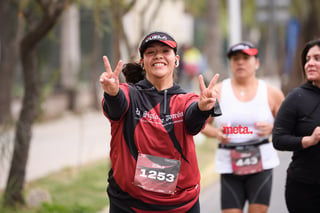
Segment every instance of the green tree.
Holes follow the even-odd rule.
[[[136,2],[136,0],[129,1],[121,0],[110,0],[110,8],[112,9],[110,14],[113,32],[112,39],[112,48],[113,52],[112,61],[113,63],[117,63],[117,62],[121,57],[120,49],[120,45],[121,41],[124,42],[124,43],[129,51],[131,49],[128,43],[127,35],[125,34],[123,22],[123,17],[132,9]]]
[[[20,56],[22,64],[24,87],[24,92],[23,103],[19,118],[16,125],[14,144],[14,149],[8,178],[4,195],[4,206],[12,207],[18,204],[24,204],[23,190],[25,179],[26,168],[28,157],[31,138],[31,134],[32,126],[39,112],[40,86],[39,74],[37,69],[36,56],[37,46],[40,42],[55,25],[62,12],[66,6],[68,0],[58,0],[54,1],[40,0],[35,0],[33,1],[25,1],[21,12],[25,20],[25,30],[21,41],[20,42]]]
[[[106,33],[111,33],[112,29],[111,54],[112,52],[111,60],[112,62],[117,61],[121,58],[120,49],[120,43],[123,42],[128,52],[130,52],[131,48],[124,30],[122,19],[134,6],[137,0],[126,1],[120,0],[99,0],[87,1],[81,0],[80,5],[92,12],[93,22],[93,28],[91,36],[92,38],[91,46],[90,63],[90,72],[89,70],[91,92],[92,96],[92,107],[99,110],[101,105],[100,101],[101,98],[97,88],[97,81],[99,76],[101,72],[100,67],[102,59],[102,54],[101,50],[103,45],[102,40]],[[108,22],[106,19],[107,16]],[[110,22],[111,28],[109,25]]]
[[[292,88],[296,87],[301,84],[304,80],[302,69],[300,62],[300,58],[301,52],[306,42],[307,42],[313,39],[320,38],[320,28],[317,26],[320,26],[320,16],[319,12],[320,8],[320,1],[316,0],[310,0],[306,2],[297,0],[292,0],[291,11],[293,15],[299,20],[300,26],[299,40],[298,41],[297,49],[294,60],[293,59],[292,70],[290,76],[289,75],[290,80],[283,81],[282,90],[287,94]]]
[[[219,0],[206,0],[198,1],[188,0],[184,0],[186,9],[186,11],[193,15],[197,19],[204,23],[205,23],[205,27],[202,28],[206,30],[195,31],[195,40],[196,44],[199,40],[201,40],[199,49],[200,48],[207,59],[210,72],[206,74],[210,79],[213,75],[213,73],[219,72],[222,78],[226,77],[227,72],[223,72],[225,69],[222,58],[222,52],[224,36],[223,27],[225,25],[223,17],[226,12],[226,7],[223,1]]]

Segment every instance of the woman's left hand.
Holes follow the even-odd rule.
[[[208,86],[209,87],[206,87],[202,75],[199,76],[200,94],[200,98],[198,104],[199,109],[202,111],[207,111],[211,110],[214,106],[216,102],[217,98],[217,91],[214,87],[219,77],[219,74],[215,74],[215,75],[210,82]]]
[[[255,128],[257,131],[258,132],[257,135],[262,137],[263,136],[267,136],[271,134],[272,133],[273,125],[272,123],[264,122],[256,122],[255,124]]]

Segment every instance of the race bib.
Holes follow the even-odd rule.
[[[180,160],[177,160],[165,158],[139,153],[136,168],[134,180],[133,184],[142,188],[145,190],[151,191],[168,194],[174,194],[176,187],[181,164]]]
[[[235,147],[237,148],[231,150],[231,161],[232,165],[233,173],[237,175],[242,175],[251,174],[259,172],[263,170],[260,150],[258,146],[242,146],[238,147]]]

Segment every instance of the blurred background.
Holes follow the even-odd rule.
[[[176,79],[187,91],[197,91],[195,76],[202,73],[208,81],[215,73],[220,73],[220,81],[229,76],[226,54],[227,48],[233,44],[242,40],[251,42],[258,47],[261,66],[257,72],[258,77],[265,78],[283,90],[285,94],[304,81],[299,63],[300,51],[306,41],[319,37],[320,33],[320,1],[314,0],[301,1],[296,0],[146,0],[3,0],[0,3],[0,152],[1,159],[0,188],[3,192],[3,203],[9,206],[24,202],[23,191],[26,180],[43,176],[46,172],[34,172],[41,167],[35,163],[33,172],[30,172],[33,157],[35,162],[43,162],[40,157],[36,158],[41,152],[43,159],[51,155],[52,148],[47,152],[35,150],[36,138],[42,143],[51,139],[50,145],[58,148],[57,141],[61,142],[60,149],[66,145],[63,140],[77,141],[76,165],[108,154],[108,149],[104,147],[108,136],[107,120],[102,117],[100,106],[102,93],[98,80],[100,73],[104,71],[102,56],[107,55],[114,68],[120,58],[126,63],[139,60],[138,47],[143,36],[151,31],[166,31],[178,41],[178,52],[181,56],[181,64],[176,73]],[[64,120],[59,125],[63,128],[56,130],[54,136],[49,134],[41,136],[46,131],[53,132],[52,125],[46,130],[40,128],[47,122],[63,118],[73,119],[69,115],[78,115],[76,124],[68,124],[78,131],[67,129],[68,122]],[[92,141],[97,141],[102,138],[97,149],[100,153],[92,152],[88,158],[84,158],[84,141],[88,140],[92,149]],[[90,127],[101,128],[104,134],[98,135],[94,132],[86,132]],[[62,140],[60,136],[72,132],[77,136]],[[46,164],[43,170],[50,171],[50,165]],[[99,112],[97,114],[82,115],[87,112]],[[62,162],[59,168],[65,165],[75,165]],[[102,120],[93,120],[100,116]],[[59,167],[52,165],[55,170]]]

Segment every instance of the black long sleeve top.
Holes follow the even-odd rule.
[[[283,151],[293,151],[292,160],[287,171],[287,174],[294,179],[308,183],[320,183],[320,143],[305,149],[302,146],[302,138],[305,136],[310,136],[316,127],[320,125],[320,88],[313,86],[311,82],[307,82],[289,93],[281,106],[274,122],[273,135],[273,144],[276,149]]]

